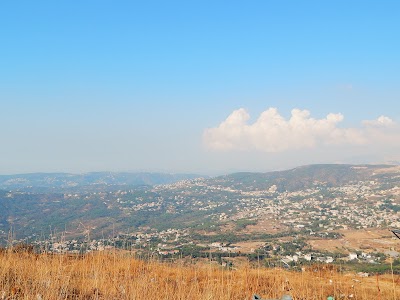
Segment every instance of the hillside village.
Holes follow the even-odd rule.
[[[32,243],[42,251],[58,253],[79,253],[110,250],[117,248],[133,251],[139,255],[156,256],[161,258],[194,257],[228,257],[261,255],[264,259],[289,265],[312,261],[330,263],[338,260],[357,261],[374,264],[388,257],[398,258],[396,239],[387,229],[400,227],[400,188],[398,168],[391,172],[383,172],[380,168],[363,180],[349,180],[341,185],[322,180],[309,181],[307,186],[285,191],[277,184],[254,180],[250,183],[228,177],[218,177],[214,179],[200,178],[180,181],[170,184],[115,190],[68,192],[49,197],[46,201],[39,197],[41,212],[51,212],[55,205],[69,204],[73,210],[75,205],[80,207],[82,216],[95,214],[99,216],[118,215],[119,220],[124,220],[128,226],[122,227],[113,218],[113,231],[99,234],[100,223],[80,221],[75,232],[65,225],[66,230],[55,229],[47,234],[33,232],[21,238],[13,238],[12,243]],[[360,246],[349,245],[345,238],[346,232],[358,232],[370,230],[386,230],[385,240],[374,239],[383,246]],[[330,250],[312,247],[317,241],[341,241],[343,245]],[[21,191],[7,191],[4,198],[11,200],[27,196],[33,197],[32,193]],[[9,216],[7,221],[15,223],[26,216]],[[4,228],[1,233],[8,243],[11,237]],[[252,247],[247,246],[251,242],[256,242]],[[65,211],[63,216],[69,216]]]

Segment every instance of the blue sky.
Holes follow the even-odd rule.
[[[0,154],[0,174],[43,171],[83,172],[104,170],[117,171],[134,171],[141,170],[214,174],[242,170],[267,171],[311,163],[330,162],[370,163],[399,160],[398,127],[400,111],[400,38],[398,34],[400,5],[399,1],[292,1],[15,1],[0,4],[0,132],[2,139]],[[270,108],[277,108],[278,115],[289,121],[278,128],[256,123],[259,116]],[[310,119],[323,120],[330,113],[341,114],[344,118],[322,132]],[[231,115],[242,107],[249,116],[248,121],[221,128],[221,124]],[[309,110],[310,116],[304,119],[308,125],[290,122],[291,110]],[[280,140],[272,137],[272,131],[289,137],[284,147]],[[373,122],[381,116],[391,119],[384,125]],[[309,139],[309,143],[302,145],[296,141]]]

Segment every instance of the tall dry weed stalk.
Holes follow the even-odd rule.
[[[354,299],[363,300],[378,299],[395,300],[398,283],[394,286],[391,276],[380,276],[378,292],[373,278],[355,278],[355,274],[341,274],[332,269],[312,268],[303,272],[291,272],[280,269],[257,268],[246,264],[236,270],[228,270],[209,263],[199,263],[186,266],[179,263],[160,263],[156,261],[143,261],[135,259],[127,252],[93,253],[81,256],[2,252],[0,256],[0,299],[33,299],[38,300],[51,299],[149,299],[178,300],[227,300],[250,299],[255,292],[266,298],[279,298],[284,294],[290,294],[295,300],[306,299],[326,299],[330,294],[337,299]]]

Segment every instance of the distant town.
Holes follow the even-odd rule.
[[[1,234],[6,244],[30,243],[38,250],[55,253],[82,253],[120,249],[144,256],[156,256],[161,259],[196,258],[215,258],[226,265],[235,257],[246,256],[252,259],[261,259],[266,264],[282,264],[289,267],[304,262],[332,263],[336,261],[358,261],[375,265],[388,258],[396,259],[399,255],[399,240],[390,232],[389,228],[400,228],[400,168],[393,166],[344,166],[349,178],[331,176],[344,170],[333,170],[331,165],[296,170],[306,177],[305,184],[299,184],[295,176],[289,180],[286,173],[273,174],[267,179],[256,173],[235,174],[213,178],[202,178],[186,179],[172,183],[149,186],[143,185],[124,189],[122,185],[106,185],[77,188],[58,193],[53,190],[34,192],[24,189],[4,191],[2,198],[5,205],[28,198],[35,207],[31,206],[32,214],[18,212],[10,213],[1,223]],[[24,227],[25,236],[19,236],[15,232]],[[46,224],[46,230],[39,228],[40,224]]]

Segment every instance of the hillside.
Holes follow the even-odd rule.
[[[202,245],[213,242],[229,244],[236,243],[242,253],[269,243],[268,249],[279,247],[289,254],[312,247],[321,250],[321,245],[331,238],[329,249],[345,253],[360,250],[359,245],[340,240],[351,230],[386,230],[389,226],[400,227],[398,213],[400,209],[400,168],[395,166],[343,165],[311,165],[284,171],[265,173],[238,173],[212,178],[195,178],[176,181],[182,175],[146,175],[98,173],[89,175],[43,174],[3,177],[2,187],[7,189],[0,192],[0,243],[4,245],[9,242],[10,234],[18,241],[35,242],[42,246],[54,242],[56,235],[68,239],[79,239],[78,243],[63,244],[63,251],[81,251],[82,244],[93,238],[101,245],[111,244],[117,235],[127,235],[137,248],[150,244],[157,248],[159,244],[165,244],[169,249],[184,245]],[[369,247],[376,252],[370,260],[376,260],[382,252],[387,250],[383,245],[397,246],[393,242],[384,240],[386,244],[369,243]],[[298,239],[296,248],[287,244],[292,241],[278,241],[282,238],[288,239],[294,236]],[[152,185],[146,184],[162,181],[174,181],[168,184]],[[323,243],[309,241],[311,239],[322,239]],[[276,250],[268,250],[270,255],[275,255]],[[380,238],[386,238],[387,234],[379,233]],[[255,243],[252,247],[246,244]],[[94,249],[101,247],[92,245]]]
[[[277,186],[279,192],[288,191],[293,191],[310,188],[323,183],[328,187],[337,186],[359,181],[368,180],[373,180],[375,171],[389,169],[393,166],[385,165],[351,165],[329,164],[321,164],[317,165],[310,165],[298,167],[290,170],[262,173],[255,173],[245,172],[232,174],[215,178],[215,181],[223,185],[245,190],[264,190],[269,188],[273,185]]]

